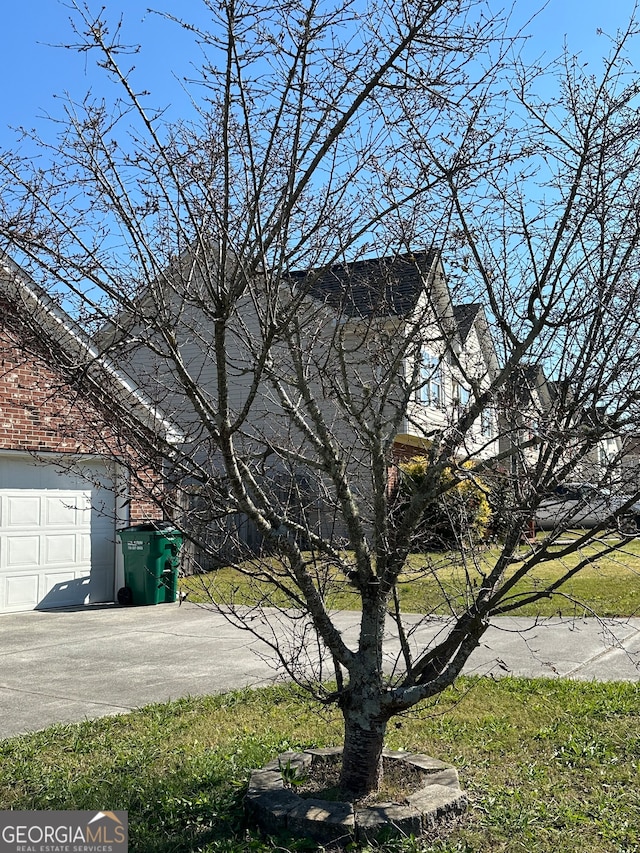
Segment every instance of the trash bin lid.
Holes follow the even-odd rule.
[[[118,531],[118,533],[129,532],[173,532],[177,533],[179,532],[171,521],[154,521],[150,521],[124,528]]]

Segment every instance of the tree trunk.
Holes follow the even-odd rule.
[[[358,799],[378,790],[383,776],[382,752],[388,718],[381,716],[379,708],[367,714],[366,701],[359,708],[353,701],[348,708],[343,708],[345,731],[342,768],[340,786],[345,795],[350,799]]]

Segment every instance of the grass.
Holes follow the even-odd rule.
[[[562,560],[550,560],[534,570],[528,578],[517,585],[513,593],[522,595],[548,585],[586,556],[594,561],[584,568],[555,595],[517,609],[514,615],[531,616],[549,616],[573,613],[595,613],[603,617],[640,615],[640,539],[635,539],[625,543],[619,551],[606,557],[598,557],[598,547],[592,545]],[[453,602],[464,603],[467,580],[473,583],[480,580],[479,569],[487,570],[498,557],[497,549],[489,549],[476,556],[480,564],[474,565],[470,556],[456,553],[413,555],[398,587],[401,605],[405,612],[443,614],[450,612],[442,592]],[[181,580],[181,585],[193,601],[215,600],[221,603],[232,600],[236,603],[255,604],[268,599],[273,593],[269,585],[229,567],[212,573]],[[337,609],[358,609],[359,599],[350,583],[334,575],[327,586],[327,600],[330,607]],[[284,595],[275,595],[275,603],[285,604]],[[276,560],[271,560],[271,568],[277,568]],[[251,563],[244,566],[251,573]]]
[[[588,684],[560,680],[464,679],[425,708],[390,723],[388,746],[426,752],[456,765],[472,802],[468,815],[425,840],[407,839],[375,848],[380,853],[636,853],[640,847],[640,685],[626,683]],[[343,734],[338,714],[307,701],[298,689],[288,686],[152,705],[131,714],[47,729],[35,734],[0,742],[0,809],[126,809],[129,813],[131,853],[251,853],[321,850],[308,841],[264,838],[244,822],[242,800],[250,772],[285,750],[339,744]],[[625,616],[640,612],[640,542],[636,539],[616,555],[592,563],[564,591],[568,594],[519,611],[528,615],[595,609],[600,615]],[[459,555],[415,555],[399,588],[403,609],[415,612],[438,612],[442,588],[451,596],[463,595],[467,576]],[[267,588],[248,582],[240,573],[225,569],[209,576],[184,579],[192,600],[207,597],[203,584],[211,585],[212,595],[248,602],[259,600]],[[333,607],[357,608],[357,599],[346,582],[332,584],[328,594]],[[553,580],[577,555],[561,565],[554,560],[537,570],[529,586]],[[480,557],[489,566],[497,554],[487,550]]]
[[[406,840],[380,846],[380,853],[622,853],[636,853],[640,845],[640,686],[628,683],[589,684],[559,680],[465,679],[428,706],[390,725],[388,746],[427,752],[456,764],[471,801],[469,814],[427,841]],[[264,838],[243,822],[242,800],[249,772],[283,750],[340,743],[341,724],[336,712],[320,711],[295,688],[287,686],[153,705],[131,714],[55,728],[0,742],[0,807],[14,809],[128,809],[131,853],[262,853],[320,849],[309,842]]]

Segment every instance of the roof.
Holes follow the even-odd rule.
[[[477,316],[482,310],[482,305],[479,303],[472,303],[468,304],[453,305],[453,311],[454,317],[462,343],[464,343],[470,331]]]
[[[513,368],[508,380],[508,385],[518,405],[533,406],[539,406],[545,410],[549,410],[552,404],[552,392],[542,366],[534,363],[522,363]]]
[[[323,270],[291,272],[291,279],[305,283],[311,296],[349,317],[366,318],[377,316],[406,316],[412,312],[425,288],[425,280],[430,274],[438,254],[435,250],[423,251],[357,261],[345,264],[339,264]]]

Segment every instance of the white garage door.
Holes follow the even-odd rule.
[[[38,463],[27,456],[0,456],[0,612],[50,608],[114,600],[115,530],[115,501],[111,481],[105,465],[93,462],[80,473],[61,471],[53,464]]]

